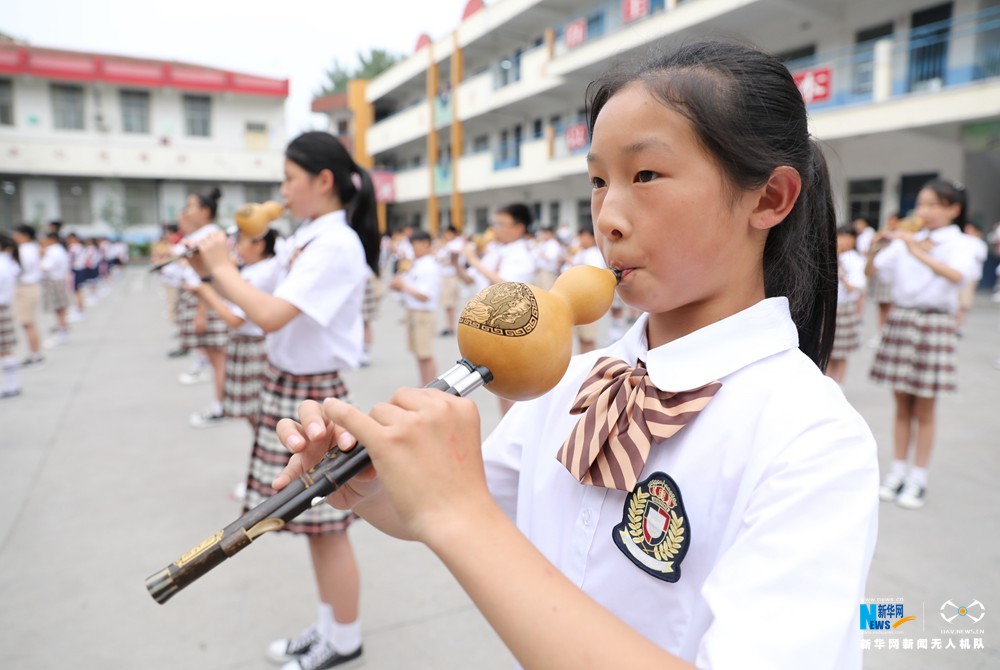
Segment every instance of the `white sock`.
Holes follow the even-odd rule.
[[[906,481],[925,488],[927,484],[927,468],[913,467],[910,471]]]
[[[6,392],[18,390],[21,386],[19,376],[19,364],[15,356],[8,355],[2,359],[3,379],[3,391]]]
[[[212,413],[216,415],[222,415],[223,411],[222,403],[216,399],[212,406]]]
[[[331,630],[334,623],[332,606],[321,602],[318,606],[317,630],[321,638],[328,640],[331,638]]]
[[[341,654],[348,654],[353,652],[361,646],[362,640],[360,619],[348,624],[342,624],[335,621],[331,615],[331,626],[330,633],[327,639],[336,651]]]
[[[908,465],[906,460],[893,460],[891,467],[891,474],[896,476],[901,480],[906,478]]]

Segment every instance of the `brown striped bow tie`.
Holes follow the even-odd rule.
[[[664,440],[674,435],[703,409],[721,387],[721,382],[716,381],[694,390],[679,392],[662,391],[653,385],[641,360],[634,369],[619,359],[603,356],[597,362],[579,392],[570,414],[584,414],[557,454],[558,459],[574,477],[584,484],[629,491],[633,489],[642,471],[653,440]]]

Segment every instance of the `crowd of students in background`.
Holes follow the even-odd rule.
[[[50,221],[43,233],[28,224],[19,225],[9,232],[0,231],[0,362],[0,399],[17,397],[22,393],[21,369],[41,367],[45,362],[44,351],[67,343],[72,323],[83,321],[87,307],[98,302],[107,295],[109,279],[116,274],[118,268],[128,263],[129,251],[126,242],[105,237],[87,237],[71,232],[63,236],[61,220]],[[26,355],[19,361],[15,352],[19,333],[23,335]],[[47,315],[51,323],[43,323],[43,314]]]

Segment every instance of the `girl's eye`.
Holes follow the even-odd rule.
[[[592,177],[590,180],[592,188],[596,189],[603,188],[605,184],[604,180],[598,177]]]
[[[657,176],[655,172],[648,170],[642,170],[637,173],[635,179],[637,182],[644,183],[651,181]]]

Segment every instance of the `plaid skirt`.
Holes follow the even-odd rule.
[[[195,333],[195,321],[199,299],[192,291],[182,290],[178,299],[177,306],[178,327],[182,346],[187,349],[208,348],[223,348],[227,345],[229,337],[229,328],[219,315],[211,308],[207,309],[205,329],[202,333]]]
[[[320,400],[330,397],[346,399],[348,395],[347,389],[337,372],[324,373],[313,375],[296,375],[280,370],[268,362],[265,371],[259,418],[257,423],[243,511],[250,510],[275,493],[270,484],[287,464],[291,454],[280,442],[274,430],[280,418],[297,418],[299,404],[306,399]],[[344,532],[356,517],[350,512],[338,510],[326,504],[319,504],[307,510],[284,526],[282,530],[298,534],[319,535]]]
[[[891,303],[893,298],[892,291],[892,284],[889,282],[885,282],[880,280],[876,277],[873,281],[872,300],[878,304],[884,304]]]
[[[370,323],[374,321],[378,314],[378,309],[381,295],[381,287],[378,279],[374,274],[370,274],[365,286],[362,308],[363,322]]]
[[[888,317],[870,374],[872,380],[881,385],[889,386],[892,390],[923,397],[932,397],[955,392],[957,388],[957,333],[955,316],[949,313],[899,307],[894,305],[889,312]]]
[[[58,310],[63,310],[69,308],[69,296],[67,286],[67,282],[64,280],[42,279],[41,284],[43,308],[46,312],[54,312]]]
[[[837,305],[835,332],[833,346],[830,358],[838,360],[846,359],[850,353],[858,349],[860,345],[860,335],[861,319],[858,302],[844,302]]]
[[[224,414],[229,417],[249,419],[255,423],[260,407],[260,399],[265,367],[267,360],[265,340],[264,336],[250,335],[232,333],[226,348],[224,391],[222,403]]]
[[[12,354],[17,344],[16,331],[15,325],[11,310],[8,305],[0,305],[0,356],[6,356]]]

